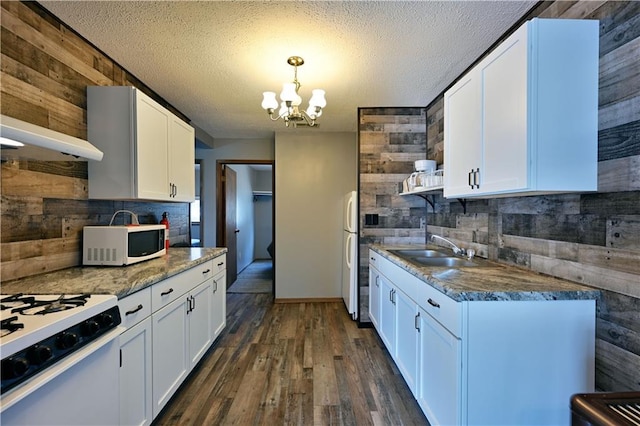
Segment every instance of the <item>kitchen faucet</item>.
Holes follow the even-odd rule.
[[[431,235],[430,239],[433,241],[437,240],[435,239],[441,240],[449,244],[453,251],[454,255],[466,256],[466,252],[465,249],[459,247],[451,241],[445,238],[438,235],[432,234]]]

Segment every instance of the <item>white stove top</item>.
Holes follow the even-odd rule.
[[[23,324],[23,328],[18,328],[12,332],[1,330],[0,345],[0,354],[2,359],[6,358],[21,350],[22,350],[83,321],[101,313],[110,308],[117,305],[117,297],[112,295],[66,295],[62,295],[66,299],[73,298],[87,299],[83,305],[64,310],[42,314],[36,313],[43,311],[44,307],[29,308],[23,311],[12,312],[13,309],[27,306],[28,304],[17,302],[2,302],[3,308],[8,308],[0,310],[0,319],[4,321],[12,317],[17,317],[13,323]],[[33,297],[36,301],[57,301],[61,295],[21,295],[25,298]],[[11,296],[9,295],[0,295],[0,301]]]

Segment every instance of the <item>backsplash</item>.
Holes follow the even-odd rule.
[[[171,244],[189,244],[189,203],[128,202],[88,200],[87,162],[6,161],[1,164],[1,189],[0,280],[4,281],[81,265],[82,226],[108,224],[114,212],[120,209],[132,210],[139,215],[140,223],[158,223],[164,211],[169,213]],[[186,118],[116,63],[61,23],[35,2],[2,1],[2,95],[0,99],[0,109],[3,114],[77,137],[86,139],[86,86],[91,85],[131,85],[139,88],[177,115]]]

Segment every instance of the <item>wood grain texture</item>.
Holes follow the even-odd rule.
[[[427,421],[376,333],[372,328],[359,328],[350,318],[341,302],[274,304],[271,294],[230,294],[227,298],[227,327],[197,367],[153,424],[160,425],[198,425],[202,424],[273,425],[289,424],[300,425],[316,424],[355,425],[427,425]]]
[[[0,245],[2,260],[0,279],[7,280],[79,265],[81,261],[81,232],[84,225],[106,224],[115,210],[129,209],[139,214],[142,223],[158,223],[163,211],[170,212],[170,243],[189,244],[189,205],[184,203],[130,203],[88,200],[87,162],[45,162],[12,160],[2,163],[1,178],[2,215]],[[3,114],[77,137],[86,138],[86,87],[90,85],[132,85],[140,89],[183,119],[187,118],[112,60],[34,2],[1,1],[0,8],[2,54],[0,65],[2,84],[0,88],[0,110]]]

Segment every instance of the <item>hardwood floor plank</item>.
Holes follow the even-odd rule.
[[[227,294],[227,327],[203,359],[155,421],[154,425],[334,425],[429,425],[374,329],[360,328],[351,319],[341,302],[274,304],[272,294],[238,294]]]

